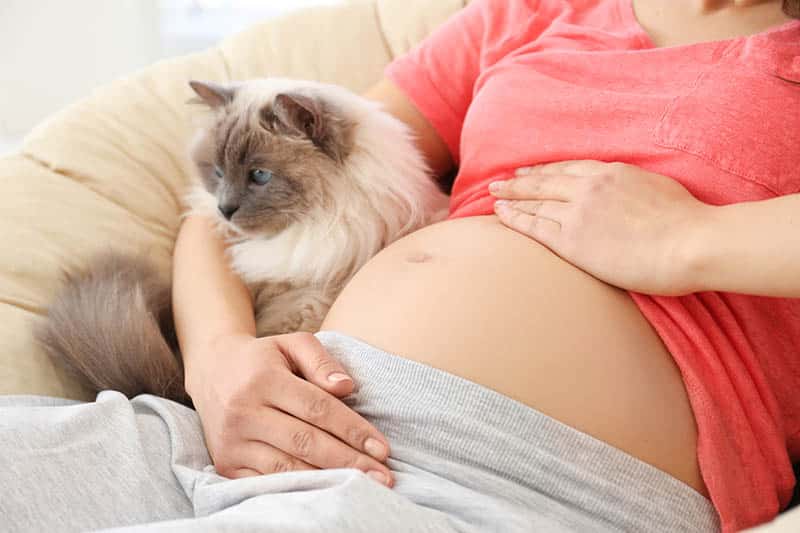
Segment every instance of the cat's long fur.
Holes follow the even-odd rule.
[[[240,275],[254,295],[258,335],[263,336],[298,331],[316,331],[336,295],[349,278],[378,251],[399,237],[445,216],[447,200],[434,183],[407,127],[371,102],[340,87],[311,82],[274,78],[221,86],[193,82],[194,89],[211,110],[208,125],[199,130],[192,151],[202,184],[193,186],[187,197],[189,212],[215,217],[228,242],[232,268]],[[47,319],[36,328],[36,336],[50,355],[83,376],[96,390],[115,389],[130,396],[148,392],[188,404],[169,303],[170,288],[143,259],[112,254],[95,259],[85,271],[68,274],[64,290],[49,309]],[[255,165],[282,169],[265,189],[244,176]],[[219,212],[226,202],[239,206],[229,223]],[[223,167],[225,180],[213,176]]]

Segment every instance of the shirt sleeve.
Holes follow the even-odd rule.
[[[448,20],[408,53],[389,64],[384,74],[405,93],[428,120],[447,145],[456,164],[460,163],[460,142],[462,126],[473,96],[475,85],[482,71],[540,31],[542,27],[541,13],[537,13],[539,2],[534,0],[473,0],[470,4]]]

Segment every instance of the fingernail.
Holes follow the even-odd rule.
[[[496,181],[489,184],[488,188],[490,192],[496,192],[500,190],[502,186],[502,182],[498,181]]]
[[[329,375],[327,379],[331,382],[333,383],[337,383],[343,381],[351,380],[351,378],[345,374],[337,372],[338,373],[333,373]]]
[[[515,174],[518,175],[527,175],[532,173],[538,167],[534,166],[530,167],[523,167],[516,170]]]
[[[370,477],[374,480],[384,485],[388,485],[388,479],[386,475],[379,471],[371,470],[366,473]]]
[[[374,458],[382,461],[386,456],[388,452],[386,446],[379,441],[373,438],[369,438],[364,442],[364,447],[367,453]]]
[[[495,209],[501,209],[499,210],[510,208],[511,206],[511,202],[507,200],[499,200],[494,203]]]

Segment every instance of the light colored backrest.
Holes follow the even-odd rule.
[[[31,339],[31,321],[42,313],[58,287],[61,270],[85,264],[94,253],[106,248],[149,253],[167,272],[181,208],[180,198],[191,174],[185,149],[193,128],[193,107],[184,103],[192,96],[186,84],[189,79],[223,80],[256,78],[273,75],[312,79],[341,84],[359,92],[378,80],[386,63],[409,48],[464,4],[463,0],[355,0],[343,6],[315,8],[252,27],[205,52],[165,61],[103,87],[40,125],[25,140],[20,153],[0,160],[0,393],[31,393],[80,398],[92,398],[80,385],[53,366]]]

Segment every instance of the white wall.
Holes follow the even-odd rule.
[[[161,48],[158,32],[158,0],[0,0],[0,139],[18,137],[46,116],[89,92],[94,87],[132,70],[146,65],[158,58]]]
[[[0,0],[0,155],[15,148],[23,135],[44,118],[77,99],[89,94],[94,87],[149,64],[160,58],[205,48],[223,37],[257,21],[295,9],[317,4],[334,4],[344,0]]]

